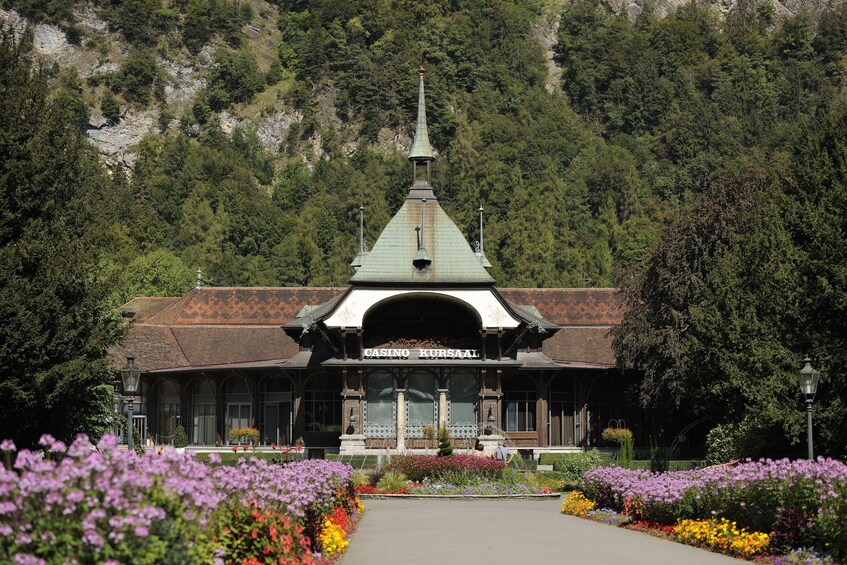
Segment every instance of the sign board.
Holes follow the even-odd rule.
[[[363,357],[366,359],[416,359],[445,360],[480,359],[479,349],[425,349],[371,348],[367,348],[363,350]]]

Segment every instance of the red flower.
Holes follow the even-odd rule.
[[[237,446],[234,446],[231,448],[233,452],[237,452]]]
[[[300,452],[303,448],[303,446],[299,444],[297,444],[294,449],[296,450],[294,451]]]
[[[257,530],[252,530],[251,535],[251,536],[253,539],[257,539],[258,535],[258,534]]]
[[[270,447],[271,447],[272,450],[276,450],[277,448],[277,447],[273,442]]]
[[[247,443],[242,445],[242,450],[245,451],[247,451],[248,447]]]

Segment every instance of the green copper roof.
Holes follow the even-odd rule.
[[[419,71],[419,95],[417,120],[415,136],[409,156],[410,160],[434,161],[435,157],[429,141],[425,106],[424,82],[423,78],[424,74],[423,66]]]
[[[478,257],[454,222],[450,219],[430,192],[425,204],[423,199],[417,198],[411,193],[401,208],[388,224],[368,254],[367,259],[349,281],[352,283],[398,283],[403,284],[432,283],[476,283],[489,285],[495,282],[480,262]],[[418,269],[412,262],[421,257],[415,228],[421,226],[422,208],[426,205],[422,247],[430,263],[424,269]]]

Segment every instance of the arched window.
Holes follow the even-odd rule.
[[[365,409],[365,433],[370,437],[392,437],[396,436],[395,413],[395,382],[394,373],[389,370],[378,369],[370,372],[367,377]]]
[[[225,441],[230,442],[229,434],[231,429],[250,426],[254,426],[253,413],[253,398],[249,386],[243,377],[234,376],[226,380],[223,386],[223,399],[225,418]]]
[[[341,432],[341,423],[342,401],[341,394],[342,388],[341,377],[334,374],[322,373],[311,377],[306,381],[304,393],[304,403],[306,432]]]
[[[262,443],[266,445],[274,444],[283,445],[292,443],[291,432],[293,424],[293,389],[292,382],[289,378],[280,376],[272,376],[264,379],[262,383],[261,414]]]
[[[477,382],[474,373],[466,371],[451,371],[448,378],[448,421],[451,434],[455,437],[473,437],[479,434],[478,425],[479,421],[478,412],[478,403],[479,395]]]
[[[535,431],[536,421],[536,412],[537,390],[534,381],[527,375],[518,374],[505,379],[502,384],[503,394],[503,403],[505,430],[518,432]]]
[[[188,393],[188,433],[192,444],[199,445],[214,445],[216,437],[216,422],[215,397],[211,383],[208,378],[202,377],[190,383]]]
[[[171,444],[173,439],[173,435],[180,416],[180,409],[181,401],[179,391],[176,384],[173,380],[167,379],[158,382],[155,386],[155,404],[157,408],[155,418],[155,432],[156,436],[154,439],[155,444]]]
[[[407,437],[416,438],[424,438],[422,427],[427,426],[435,426],[438,417],[437,412],[438,405],[437,400],[437,388],[435,375],[430,371],[420,371],[410,372],[406,378],[406,415],[405,428]]]

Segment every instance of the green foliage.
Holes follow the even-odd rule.
[[[441,427],[438,433],[438,451],[437,455],[440,457],[450,457],[453,453],[453,449],[452,440],[446,427]]]
[[[665,443],[663,434],[659,431],[654,438],[653,434],[650,437],[650,470],[653,472],[663,472],[669,470],[668,449]]]
[[[631,431],[626,428],[605,428],[602,432],[602,440],[619,444],[619,449],[617,458],[617,462],[620,467],[627,468],[631,468],[634,457],[633,436]]]
[[[90,144],[82,137],[79,127],[80,93],[74,82],[64,82],[49,96],[45,74],[30,65],[26,46],[13,40],[9,32],[0,32],[0,164],[0,314],[3,320],[0,335],[0,435],[14,439],[18,446],[33,445],[43,432],[68,441],[83,430],[95,437],[109,428],[114,376],[105,357],[106,348],[120,340],[122,331],[117,318],[106,310],[107,288],[99,264],[97,241],[104,213],[96,208],[109,200],[104,189],[109,185]]]
[[[120,105],[112,92],[107,90],[103,95],[100,102],[100,106],[103,116],[108,122],[111,125],[117,124],[120,120]]]
[[[178,449],[187,447],[189,442],[187,434],[185,428],[181,424],[176,427],[174,432],[173,439],[173,446]]]
[[[248,50],[242,49],[235,52],[220,48],[214,55],[214,65],[210,73],[206,96],[211,109],[217,111],[224,109],[235,103],[249,102],[255,94],[264,88],[264,79],[258,68],[258,64],[254,55]]]
[[[145,105],[150,102],[153,84],[157,80],[159,72],[154,55],[149,49],[136,49],[131,51],[118,74],[112,88],[121,93],[128,102]]]
[[[407,478],[401,472],[386,471],[379,479],[376,485],[375,485],[379,491],[390,492],[401,491],[403,488],[408,486]]]
[[[608,462],[596,448],[586,452],[562,454],[562,457],[553,461],[553,470],[563,474],[565,479],[570,481],[577,482],[581,480],[584,473],[589,470],[603,465]]]

